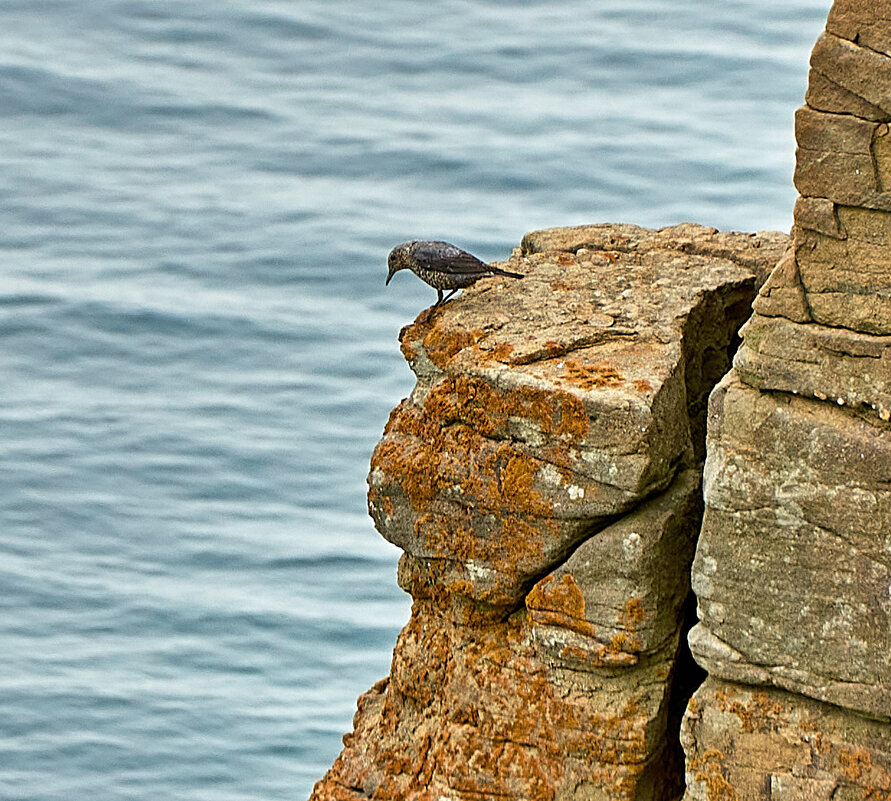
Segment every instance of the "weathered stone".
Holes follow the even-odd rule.
[[[891,196],[889,178],[891,138],[887,124],[871,122],[846,114],[830,114],[805,107],[796,112],[796,138],[798,146],[794,183],[799,192],[806,197],[827,198],[836,203],[891,211]]]
[[[891,719],[891,429],[875,417],[869,420],[833,403],[787,395],[766,394],[742,385],[733,372],[713,392],[709,416],[709,450],[705,468],[705,514],[692,572],[700,622],[689,635],[695,659],[712,675],[751,684],[770,684],[850,708],[878,719]]]
[[[742,327],[743,343],[734,360],[736,371],[744,382],[760,390],[789,392],[847,406],[876,415],[883,421],[891,420],[891,336],[873,336],[835,327],[796,323],[782,318],[767,318],[756,314]]]
[[[689,570],[702,511],[697,453],[704,453],[704,403],[711,386],[728,367],[728,352],[753,295],[754,272],[722,257],[672,250],[664,233],[634,229],[635,247],[624,251],[588,248],[514,254],[510,267],[526,276],[520,281],[482,280],[457,300],[423,314],[400,334],[403,351],[419,379],[416,388],[393,413],[371,463],[369,508],[381,533],[404,548],[398,581],[414,598],[412,617],[397,642],[391,675],[363,697],[343,754],[315,789],[312,799],[603,799],[657,801],[680,797],[683,782],[682,755],[676,735],[683,707],[700,675],[681,638],[690,616]],[[714,241],[715,233],[689,225],[685,235],[698,248],[700,233]],[[617,239],[630,231],[597,227],[598,236]]]
[[[389,682],[380,683],[360,700],[353,733],[345,739],[346,749],[314,793],[315,799],[455,798],[500,797],[534,799],[566,798],[665,799],[680,795],[682,774],[679,742],[664,736],[670,720],[676,726],[681,711],[668,678],[674,671],[700,507],[698,470],[682,471],[669,489],[583,544],[563,566],[537,582],[525,598],[525,608],[503,621],[482,626],[460,625],[439,614],[436,584],[410,581],[416,593],[411,620],[399,637]]]
[[[761,289],[753,304],[754,311],[759,314],[771,317],[782,316],[798,322],[808,322],[811,317],[801,282],[794,251],[790,248],[783,256]]]
[[[795,255],[808,306],[814,320],[826,325],[841,326],[868,333],[891,334],[891,214],[868,209],[838,206],[837,213],[844,239],[807,229],[795,229]]]
[[[690,701],[681,734],[686,756],[687,791],[683,801],[743,801],[880,801],[891,797],[891,741],[887,725],[854,716],[836,707],[773,689],[757,689],[709,678]]]
[[[541,253],[553,250],[575,252],[583,250],[630,253],[640,248],[647,249],[659,248],[681,253],[725,259],[751,270],[756,276],[756,286],[760,286],[787,246],[789,240],[785,234],[775,231],[763,231],[755,233],[722,232],[717,229],[690,223],[684,223],[655,231],[630,224],[607,224],[563,227],[537,230],[526,234],[522,241],[522,254]]]
[[[393,800],[446,798],[465,801],[487,798],[525,799],[592,798],[639,799],[649,801],[679,797],[682,787],[682,760],[679,747],[663,735],[670,710],[666,678],[671,673],[676,643],[641,659],[632,670],[577,670],[552,666],[541,660],[529,636],[528,619],[522,613],[495,627],[475,628],[455,625],[439,615],[430,600],[418,599],[396,646],[391,675],[360,698],[353,733],[344,737],[345,749],[313,793],[312,799]]]
[[[845,239],[845,234],[841,228],[837,213],[837,207],[834,202],[826,198],[808,197],[799,197],[796,202],[794,210],[795,222],[799,228],[811,230],[838,239]]]
[[[806,104],[815,110],[838,114],[850,114],[863,119],[879,122],[888,122],[891,118],[891,113],[871,104],[854,93],[844,88],[816,70],[811,69],[806,97]]]
[[[703,454],[706,394],[729,365],[728,347],[750,307],[753,273],[726,259],[666,250],[664,234],[634,230],[638,240],[632,251],[549,251],[516,258],[507,267],[527,276],[520,282],[481,281],[461,299],[424,314],[401,335],[403,349],[419,379],[413,394],[394,411],[372,460],[368,506],[381,533],[436,575],[453,595],[483,602],[495,609],[516,607],[532,580],[558,564],[580,541],[669,484],[680,464]],[[613,233],[598,228],[598,235],[618,238],[626,227]]]
[[[813,50],[810,63],[814,70],[886,113],[891,113],[891,57],[868,47],[862,47],[848,40],[840,38],[829,33],[824,33],[818,40]]]
[[[883,0],[835,0],[828,17],[826,28],[829,32],[862,46],[891,56],[891,7]]]
[[[606,664],[626,666],[636,663],[640,654],[657,652],[675,639],[689,587],[689,565],[692,561],[701,513],[700,472],[696,470],[682,471],[667,490],[584,542],[566,562],[536,584],[526,599],[532,622],[532,635],[544,653],[551,653],[556,663],[579,663],[577,667]]]

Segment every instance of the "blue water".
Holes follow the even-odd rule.
[[[446,238],[488,260],[505,257],[527,229],[606,220],[661,225],[691,220],[740,231],[791,226],[792,114],[803,100],[809,51],[825,19],[830,0],[535,2],[260,0],[6,0],[0,3],[0,383],[0,800],[300,799],[337,755],[359,694],[388,671],[390,652],[410,605],[395,583],[396,551],[376,534],[365,512],[364,474],[387,414],[414,383],[396,347],[397,330],[434,299],[433,291],[405,273],[383,288],[386,252],[406,238]]]

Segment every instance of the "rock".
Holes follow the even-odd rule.
[[[801,195],[796,204],[792,244],[760,291],[731,372],[718,384],[710,399],[704,485],[705,510],[692,571],[699,621],[687,636],[694,658],[710,675],[688,705],[681,734],[686,756],[686,801],[729,799],[816,801],[891,798],[891,388],[891,27],[891,1],[835,0],[825,32],[814,47],[806,106],[796,114],[797,161],[794,181]]]
[[[856,94],[846,89],[815,70],[811,69],[806,96],[806,101],[809,108],[836,114],[850,114],[865,120],[880,122],[886,122],[891,121],[891,113],[873,105]]]
[[[729,354],[754,293],[755,272],[726,257],[740,251],[761,273],[789,241],[765,234],[759,249],[746,234],[723,235],[694,225],[653,232],[631,226],[593,226],[528,235],[507,266],[526,275],[521,281],[483,280],[450,304],[425,312],[400,334],[402,349],[418,379],[414,392],[393,412],[374,455],[369,480],[369,509],[380,532],[404,549],[398,581],[414,597],[412,616],[397,642],[390,676],[363,696],[344,751],[313,792],[313,799],[621,799],[645,801],[678,798],[683,790],[682,753],[676,736],[683,707],[701,675],[683,641],[690,614],[689,570],[701,515],[699,455],[704,454],[705,401],[711,386],[729,365]],[[725,255],[702,255],[711,246]]]
[[[837,206],[836,211],[844,237],[830,236],[811,229],[795,228],[795,256],[808,308],[814,320],[825,325],[845,327],[864,332],[883,335],[891,333],[891,214],[866,208]]]
[[[876,719],[891,721],[891,426],[872,416],[862,416],[832,402],[761,392],[745,385],[732,372],[714,391],[710,405],[708,455],[704,473],[705,512],[692,574],[700,621],[689,637],[695,660],[714,676],[750,684],[769,684],[843,706]]]
[[[756,233],[721,232],[716,229],[690,223],[684,223],[655,231],[630,224],[608,224],[564,227],[538,230],[528,233],[523,237],[521,251],[525,254],[559,250],[575,252],[581,249],[630,253],[640,248],[649,249],[656,247],[681,253],[725,259],[755,272],[756,286],[760,286],[787,246],[788,236],[777,231],[763,231]]]
[[[748,801],[851,801],[863,799],[887,799],[891,793],[891,744],[887,725],[850,715],[839,708],[774,689],[753,688],[709,677],[690,700],[681,735],[686,755],[687,790],[683,801],[714,801],[718,799],[744,799]]]
[[[462,299],[426,313],[400,335],[403,350],[419,380],[411,395],[393,413],[373,457],[368,505],[379,531],[449,587],[449,594],[484,603],[496,614],[519,605],[533,580],[561,562],[581,541],[670,484],[679,467],[703,455],[706,394],[728,366],[727,349],[750,307],[753,273],[724,257],[702,256],[665,248],[665,233],[633,229],[634,247],[624,250],[528,251],[505,266],[526,276],[522,281],[488,280],[478,282]],[[629,225],[614,231],[596,226],[572,230],[573,241],[629,241]],[[713,241],[713,231],[691,227],[688,240],[696,245],[700,232]]]
[[[891,11],[885,2],[873,0],[836,0],[829,14],[826,26],[828,32],[875,51],[891,56]]]
[[[737,373],[745,383],[761,390],[786,392],[827,401],[876,415],[886,423],[891,417],[891,336],[872,336],[842,328],[797,323],[783,318],[769,319],[756,313],[742,328],[743,344],[734,361]]]
[[[826,33],[819,38],[812,53],[811,62],[813,69],[871,105],[879,108],[886,114],[891,113],[891,57],[872,48],[860,46],[851,41]]]
[[[839,204],[889,211],[891,207],[891,164],[891,137],[887,123],[864,120],[849,114],[832,114],[814,110],[806,106],[796,113],[796,139],[798,146],[794,183],[799,192],[806,197],[825,198]]]
[[[795,322],[809,322],[811,317],[794,252],[790,247],[783,256],[760,290],[753,304],[753,311],[767,317],[784,317]]]

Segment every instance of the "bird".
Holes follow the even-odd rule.
[[[442,241],[411,241],[396,246],[388,255],[388,273],[385,285],[388,285],[395,273],[403,269],[409,269],[430,286],[437,290],[438,298],[433,307],[440,306],[460,289],[468,287],[481,278],[499,275],[514,278],[521,278],[525,276],[487,264],[469,253],[449,243]],[[444,290],[450,290],[447,296],[443,295]]]

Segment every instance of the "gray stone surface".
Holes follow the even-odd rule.
[[[891,336],[875,336],[835,327],[796,323],[782,317],[770,318],[755,314],[742,329],[743,343],[734,360],[737,373],[745,383],[762,390],[788,392],[846,406],[871,414],[886,422],[891,418]]]
[[[849,708],[878,719],[891,720],[891,428],[876,418],[869,420],[833,403],[762,392],[742,384],[733,372],[713,392],[710,409],[709,448],[704,477],[705,513],[692,574],[700,621],[689,637],[695,659],[713,675],[751,684],[771,684]]]

